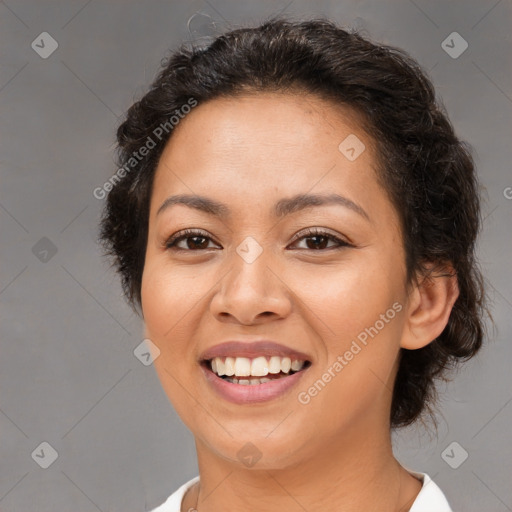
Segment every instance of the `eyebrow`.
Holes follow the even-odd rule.
[[[350,209],[366,219],[370,221],[369,216],[363,208],[351,200],[338,194],[298,194],[290,198],[284,198],[275,203],[273,211],[274,216],[278,218],[282,218],[298,211],[315,206],[324,206],[333,204],[337,204]],[[224,204],[204,196],[185,194],[181,194],[168,197],[161,205],[156,214],[157,215],[172,206],[177,204],[181,204],[208,214],[222,218],[228,218],[232,215],[230,209]]]

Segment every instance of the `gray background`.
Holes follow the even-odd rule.
[[[328,16],[345,26],[363,28],[375,40],[403,47],[429,71],[459,136],[473,144],[486,199],[484,232],[479,245],[479,258],[488,283],[496,329],[490,329],[485,349],[459,373],[454,382],[443,387],[438,434],[416,427],[394,434],[397,456],[408,468],[429,473],[446,494],[455,511],[512,511],[510,422],[512,417],[510,374],[512,291],[510,274],[512,191],[512,162],[511,1],[497,1],[263,1],[206,0],[193,2],[86,0],[63,1],[9,0],[0,3],[1,200],[0,217],[2,231],[0,281],[1,319],[0,426],[0,510],[5,511],[142,511],[156,506],[181,484],[197,474],[193,438],[169,404],[152,367],[143,365],[132,353],[142,340],[142,324],[122,299],[120,286],[95,242],[102,202],[91,193],[116,171],[112,152],[118,117],[146,90],[167,50],[184,41],[214,34],[239,23],[252,24],[282,10],[295,17]],[[455,30],[470,44],[458,58],[452,58],[440,44]],[[44,60],[30,45],[44,31],[58,41],[58,49]],[[454,441],[461,445],[449,448],[452,466],[467,450],[468,458],[455,470],[444,460],[443,451]],[[48,442],[59,456],[46,470],[35,463],[51,456],[41,443]]]

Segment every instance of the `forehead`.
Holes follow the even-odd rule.
[[[228,151],[236,157],[243,159],[246,148],[261,145],[267,149],[278,148],[283,155],[310,153],[313,157],[315,153],[337,150],[340,142],[347,134],[358,134],[360,138],[364,138],[367,146],[373,143],[363,131],[362,118],[353,108],[326,100],[311,94],[275,92],[259,92],[231,97],[222,97],[207,101],[194,108],[174,129],[166,148],[167,152],[172,151],[176,160],[188,150],[191,145],[195,146],[199,156],[210,151],[215,152]]]
[[[152,203],[160,203],[171,193],[213,195],[239,201],[249,200],[256,205],[261,197],[271,194],[282,197],[310,191],[327,193],[337,190],[351,194],[368,193],[373,189],[377,191],[375,150],[373,141],[363,129],[359,116],[352,109],[311,95],[276,93],[257,93],[227,98],[219,98],[200,104],[184,117],[175,128],[162,154],[155,174]],[[361,152],[355,159],[347,158],[345,140]],[[153,213],[160,206],[152,204]]]

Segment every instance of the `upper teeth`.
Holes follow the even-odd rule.
[[[290,369],[294,371],[299,371],[304,365],[306,361],[292,360],[288,357],[273,356],[268,359],[265,357],[261,356],[253,359],[242,357],[225,357],[227,358],[216,357],[210,361],[211,367],[213,372],[220,376],[224,375],[229,376],[253,376],[257,377],[264,376],[268,374],[288,373]]]

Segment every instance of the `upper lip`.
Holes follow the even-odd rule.
[[[296,360],[311,361],[311,357],[304,353],[278,343],[270,340],[263,340],[248,342],[230,340],[219,344],[209,348],[202,353],[200,357],[200,361],[210,360],[216,357],[240,357],[255,358],[260,356],[267,357],[275,356],[288,357],[292,360]]]

